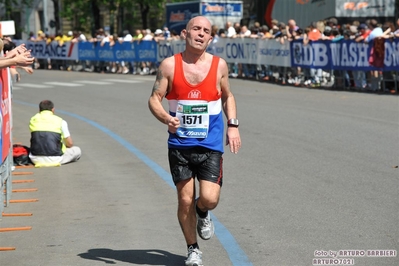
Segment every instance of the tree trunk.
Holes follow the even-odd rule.
[[[140,3],[140,8],[142,20],[142,23],[143,29],[147,29],[148,27],[147,19],[149,11],[149,5],[147,4]]]
[[[52,0],[54,8],[54,12],[55,26],[55,32],[59,32],[60,28],[60,18],[59,1],[57,0]]]
[[[92,25],[93,25],[94,28],[92,28],[92,36],[95,36],[95,31],[100,28],[101,28],[100,19],[100,10],[95,0],[90,3],[92,3],[93,21]]]

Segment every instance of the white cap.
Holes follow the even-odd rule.
[[[160,29],[157,29],[154,33],[156,35],[161,34],[164,32]]]
[[[73,34],[73,32],[72,31],[68,31],[68,36],[72,36]]]

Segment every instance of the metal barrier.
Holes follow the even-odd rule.
[[[0,209],[0,220],[1,218],[3,213],[4,207],[5,207],[9,206],[11,197],[12,189],[12,171],[11,171],[13,163],[12,155],[12,151],[10,154],[2,164],[0,167],[1,184],[2,184],[0,200],[1,200]]]

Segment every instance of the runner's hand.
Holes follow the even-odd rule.
[[[237,127],[229,127],[227,128],[226,137],[226,145],[229,145],[230,147],[230,151],[233,153],[237,154],[241,146],[241,141],[239,131]]]
[[[180,126],[180,120],[176,117],[171,117],[169,121],[168,122],[168,131],[174,134]]]

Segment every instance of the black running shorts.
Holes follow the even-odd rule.
[[[195,177],[199,180],[206,180],[218,184],[222,187],[223,169],[223,162],[222,153],[217,151],[213,151],[209,149],[201,147],[194,147],[196,148],[184,149],[174,149],[170,148],[168,153],[170,169],[174,183],[176,184],[180,181]]]

